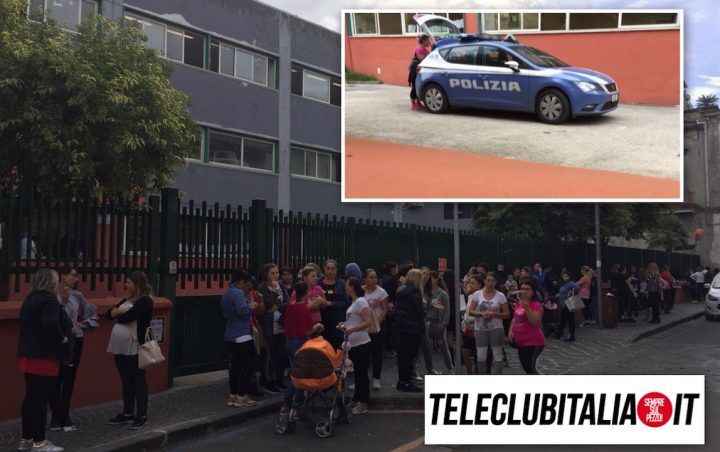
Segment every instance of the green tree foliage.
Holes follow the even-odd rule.
[[[557,204],[482,204],[477,206],[473,213],[473,221],[475,228],[484,233],[496,233],[557,241],[561,240],[572,241],[585,241],[593,239],[595,234],[594,204]],[[628,239],[642,238],[645,232],[653,227],[664,208],[655,204],[602,204],[601,209],[601,233],[605,243],[612,237],[620,237]]]
[[[200,129],[185,109],[190,101],[185,94],[172,88],[169,81],[173,66],[144,44],[145,36],[137,27],[107,20],[96,15],[81,23],[77,34],[66,32],[51,20],[27,20],[25,0],[3,0],[0,4],[0,168],[0,186],[7,191],[23,184],[51,196],[97,196],[103,193],[128,195],[139,194],[165,186],[170,182],[173,169],[184,163],[184,159],[197,151]]]
[[[647,236],[648,242],[651,247],[663,249],[670,253],[677,248],[686,249],[688,245],[688,234],[679,218],[671,212],[665,212],[658,217],[656,225],[648,232]]]
[[[715,94],[710,94],[708,95],[703,95],[698,97],[696,101],[696,105],[698,109],[703,109],[718,108],[719,97]]]

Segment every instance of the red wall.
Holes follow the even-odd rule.
[[[622,103],[630,103],[660,105],[678,105],[680,100],[680,30],[644,30],[635,31],[600,32],[551,34],[516,34],[521,43],[537,47],[563,60],[569,64],[599,71],[612,77],[619,85]],[[407,68],[417,40],[413,37],[350,37],[345,40],[346,67],[354,71],[373,75],[385,83],[407,86]],[[467,23],[472,26],[472,17]],[[381,72],[377,73],[378,66]]]
[[[102,403],[121,399],[122,395],[119,377],[115,368],[112,355],[105,351],[114,322],[104,319],[104,313],[117,303],[117,299],[104,298],[87,300],[98,307],[98,313],[101,317],[100,328],[85,335],[83,354],[79,368],[72,403],[73,408]],[[0,302],[0,389],[0,420],[19,418],[21,404],[24,397],[25,387],[23,375],[16,370],[16,356],[19,333],[19,323],[17,319],[22,302]],[[167,389],[168,368],[166,360],[163,364],[152,367],[146,372],[150,393],[156,393]],[[153,316],[166,316],[164,336],[161,346],[166,359],[169,352],[169,339],[171,302],[164,298],[154,298],[155,304]]]

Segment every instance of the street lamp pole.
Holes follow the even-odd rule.
[[[461,356],[462,340],[460,323],[460,299],[461,295],[460,276],[460,245],[459,222],[459,210],[458,203],[453,203],[453,228],[454,256],[455,294],[455,346],[454,353],[455,371],[458,375],[461,370]]]
[[[596,203],[595,206],[595,235],[596,257],[596,264],[597,270],[596,274],[597,298],[597,304],[599,328],[603,328],[603,312],[602,283],[602,275],[601,277],[602,267],[601,242],[600,223],[600,205]]]

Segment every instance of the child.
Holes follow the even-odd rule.
[[[513,275],[508,275],[505,285],[508,294],[509,293],[516,292],[518,289],[517,283],[514,279]]]

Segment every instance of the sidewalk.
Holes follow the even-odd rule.
[[[129,430],[129,426],[109,426],[104,421],[121,411],[121,402],[116,402],[74,410],[71,416],[80,430],[68,433],[49,433],[48,438],[69,451],[84,450],[99,451],[152,450],[238,424],[244,421],[278,412],[281,399],[280,395],[267,395],[259,399],[258,406],[251,408],[226,408],[227,386],[225,371],[211,374],[176,379],[176,388],[150,397],[149,422],[145,429],[138,432]],[[538,362],[538,369],[545,374],[582,374],[586,363],[603,355],[631,345],[634,341],[703,315],[704,304],[677,304],[671,314],[663,315],[661,324],[656,325],[643,322],[636,324],[620,324],[616,329],[602,330],[596,327],[578,328],[576,332],[577,342],[570,343],[550,338]],[[423,409],[423,394],[398,393],[394,387],[398,375],[395,359],[386,359],[384,363],[382,391],[371,390],[371,408]],[[19,419],[0,423],[0,451],[15,451],[21,430]],[[507,346],[509,367],[505,368],[505,374],[523,374],[516,352]],[[442,359],[436,354],[434,361],[436,369],[442,370]],[[117,385],[119,390],[119,380],[106,383]],[[420,358],[419,366],[424,369],[424,362]]]

